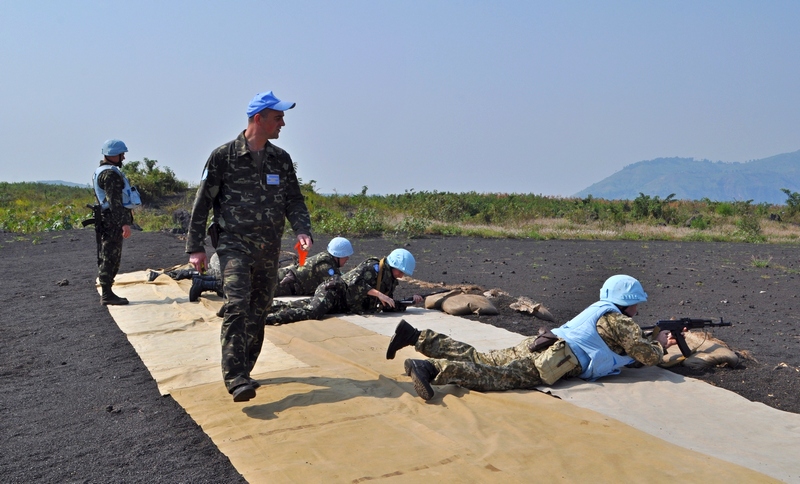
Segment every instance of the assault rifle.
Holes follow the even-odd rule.
[[[82,221],[82,226],[86,227],[89,225],[94,225],[96,238],[98,265],[100,264],[100,257],[102,233],[102,208],[100,204],[95,204],[93,205],[87,204],[86,207],[92,210],[92,217]]]
[[[655,337],[661,331],[670,331],[684,357],[690,357],[691,351],[688,346],[682,332],[685,327],[687,330],[708,327],[716,327],[731,326],[731,322],[724,322],[721,317],[719,323],[715,323],[710,319],[681,318],[672,320],[660,320],[653,326],[642,327],[643,330],[653,330]]]

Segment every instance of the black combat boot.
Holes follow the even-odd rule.
[[[411,346],[416,344],[420,335],[420,331],[413,327],[403,319],[397,326],[394,334],[390,340],[386,353],[386,359],[394,359],[395,355],[398,350],[407,346]]]
[[[234,402],[244,402],[250,400],[256,396],[256,390],[252,383],[248,383],[239,386],[233,389],[232,393]]]
[[[414,384],[414,388],[418,395],[426,401],[432,399],[434,395],[434,391],[430,383],[438,374],[439,372],[433,364],[427,360],[407,359],[404,363],[405,374],[411,377]]]
[[[218,295],[222,295],[222,282],[213,276],[205,275],[195,275],[192,279],[192,285],[189,294],[189,301],[192,302],[196,301],[204,291],[215,291]]]
[[[112,291],[111,286],[101,286],[102,291],[101,296],[101,305],[126,305],[130,302],[125,298],[119,297]]]

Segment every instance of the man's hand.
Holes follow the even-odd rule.
[[[677,342],[670,331],[660,331],[657,336],[656,339],[662,346],[665,350],[672,346],[677,344]],[[684,327],[684,333],[686,330]]]
[[[300,234],[296,237],[301,246],[303,250],[309,251],[313,244],[313,242],[310,236],[306,234]]]
[[[391,298],[386,295],[381,293],[380,296],[378,296],[381,303],[384,307],[387,306],[392,307],[390,308],[395,308],[396,304],[393,298]]]
[[[122,233],[123,239],[126,239],[130,237],[131,233],[131,229],[129,225],[123,225],[122,228]]]
[[[193,266],[199,273],[204,274],[208,263],[207,257],[205,251],[200,252],[195,252],[190,254],[189,261]]]
[[[388,296],[373,288],[366,293],[370,296],[378,298],[383,307],[388,306],[392,308],[396,307],[394,299]]]

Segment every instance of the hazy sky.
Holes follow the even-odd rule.
[[[742,162],[800,149],[800,2],[796,1],[427,1],[93,1],[0,0],[0,181],[64,180],[88,184],[106,138],[121,138],[129,146],[128,160],[155,159],[174,170],[179,178],[197,183],[210,150],[234,138],[246,125],[246,106],[257,92],[272,90],[282,99],[296,102],[276,143],[292,155],[303,181],[315,180],[320,192],[384,194],[414,191],[509,192],[569,196],[634,162],[672,156]]]

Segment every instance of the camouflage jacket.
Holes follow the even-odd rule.
[[[310,217],[301,192],[292,161],[288,153],[267,141],[263,163],[257,163],[247,146],[243,131],[236,139],[214,150],[206,163],[193,207],[186,247],[186,253],[203,251],[207,220],[213,206],[213,218],[219,225],[221,230],[257,241],[278,240],[282,237],[286,219],[288,219],[295,234],[311,234]]]
[[[383,263],[380,288],[376,288],[381,260],[373,257],[366,260],[353,269],[342,276],[342,280],[347,284],[347,290],[346,299],[349,310],[354,313],[374,313],[380,310],[381,305],[378,299],[367,295],[367,291],[374,288],[387,295],[391,298],[398,283],[392,274],[391,268],[387,263]]]
[[[282,280],[289,271],[294,273],[298,287],[297,295],[312,295],[319,284],[323,283],[332,276],[341,274],[340,269],[335,257],[326,251],[324,251],[306,259],[305,263],[301,266],[295,265],[280,268],[278,272],[278,281]]]
[[[106,193],[106,198],[109,203],[109,208],[102,211],[102,222],[107,227],[111,227],[120,228],[125,225],[131,225],[133,222],[133,216],[131,210],[123,206],[122,192],[125,186],[125,183],[122,177],[112,169],[106,169],[99,174],[97,178],[97,183],[102,190]],[[99,165],[111,164],[103,160]]]
[[[610,312],[603,315],[597,322],[596,327],[599,335],[612,351],[621,355],[627,355],[633,358],[642,365],[653,366],[660,363],[664,354],[664,350],[659,342],[649,337],[644,336],[640,327],[633,319],[621,313]]]

